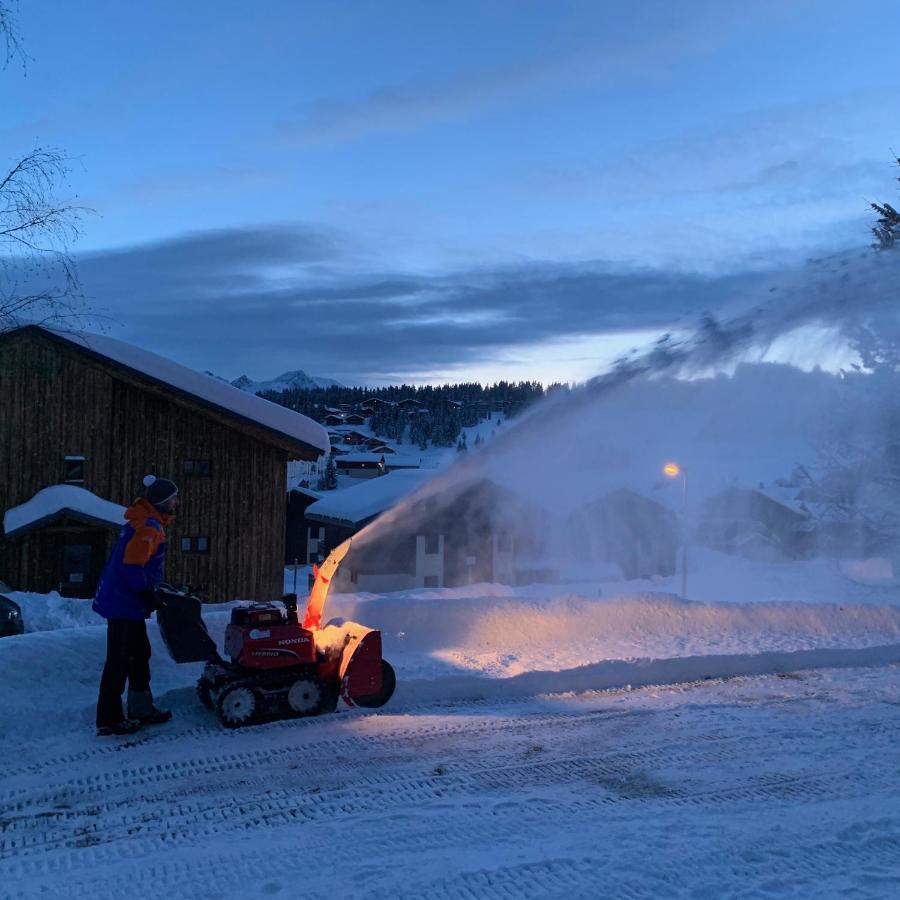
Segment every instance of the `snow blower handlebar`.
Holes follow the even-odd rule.
[[[309,630],[317,630],[320,626],[331,582],[341,562],[351,547],[352,538],[348,538],[334,549],[320,566],[314,566],[313,570],[315,579],[309,595],[305,616],[302,627]]]

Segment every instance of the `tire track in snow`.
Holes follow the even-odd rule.
[[[559,858],[533,863],[485,868],[409,884],[403,895],[428,900],[469,900],[473,898],[592,898],[607,896],[639,899],[663,896],[715,896],[721,892],[723,875],[730,884],[757,884],[762,880],[784,883],[790,881],[794,888],[808,887],[810,895],[822,895],[825,879],[865,867],[871,881],[880,875],[886,883],[900,858],[900,836],[880,835],[870,839],[796,842],[789,855],[779,842],[755,843],[751,846],[755,862],[727,861],[724,866],[711,865],[709,853],[687,860],[677,872],[669,868],[644,872],[644,883],[609,869],[603,857]],[[192,893],[196,897],[234,896],[234,883],[265,884],[303,883],[308,877],[308,863],[291,864],[286,856],[273,874],[272,853],[249,852],[236,857],[232,854],[187,862],[157,863],[136,869],[130,883],[134,896],[171,898],[173,889],[193,882],[203,885],[202,892]],[[450,844],[461,847],[488,841],[515,825],[518,840],[539,835],[550,811],[543,808],[539,816],[528,817],[527,812],[517,810],[511,823],[455,824],[428,839],[406,843],[411,835],[402,830],[378,841],[362,839],[356,852],[363,858],[377,858],[402,846],[405,852],[416,852]],[[119,876],[100,880],[75,879],[67,882],[73,896],[90,892],[113,895],[121,884]],[[358,894],[375,900],[401,897],[394,885]],[[42,888],[38,879],[26,890],[9,894],[10,898],[34,897]],[[577,818],[577,810],[557,809],[560,826]],[[314,843],[307,851],[318,849]]]
[[[158,873],[169,851],[182,851],[226,837],[292,834],[305,846],[334,854],[335,830],[348,829],[354,833],[354,845],[376,857],[397,851],[396,838],[410,848],[427,849],[452,841],[464,848],[469,840],[497,843],[498,832],[539,839],[551,820],[561,829],[571,828],[573,815],[589,818],[644,817],[654,811],[714,809],[726,804],[745,810],[761,803],[781,808],[873,793],[897,800],[896,774],[887,767],[858,766],[858,753],[883,762],[896,748],[896,718],[869,720],[844,709],[828,723],[853,740],[853,765],[822,774],[819,758],[804,758],[799,772],[761,779],[739,765],[736,772],[717,764],[745,757],[751,745],[755,759],[785,765],[808,732],[802,718],[808,698],[775,697],[796,704],[760,744],[755,720],[734,726],[754,700],[743,707],[680,707],[695,726],[651,747],[645,746],[655,715],[657,732],[671,731],[672,712],[616,715],[604,710],[566,716],[564,728],[558,716],[527,716],[481,722],[480,737],[500,736],[507,742],[464,752],[473,733],[472,720],[380,733],[373,739],[393,746],[401,733],[429,763],[447,763],[448,771],[439,777],[424,777],[420,771],[388,776],[377,772],[377,766],[394,766],[395,758],[372,756],[372,738],[329,740],[270,751],[224,755],[228,767],[213,776],[233,774],[249,761],[268,757],[273,771],[284,765],[285,755],[352,743],[376,773],[349,786],[325,787],[299,804],[297,788],[283,789],[281,795],[215,798],[206,803],[179,804],[185,816],[166,816],[185,782],[191,783],[191,769],[168,764],[140,769],[159,775],[156,783],[169,792],[142,800],[152,807],[139,815],[114,817],[137,800],[127,783],[90,782],[100,801],[108,790],[120,788],[129,794],[110,802],[111,831],[99,832],[85,809],[72,811],[63,830],[37,818],[38,796],[20,796],[23,818],[10,825],[10,836],[35,838],[38,830],[49,839],[19,850],[0,866],[5,887],[23,879],[35,888],[49,872],[66,872],[65,884],[94,884],[85,869],[147,862]],[[610,744],[626,742],[625,751],[507,763],[511,747],[521,749],[523,736],[552,745],[562,732],[566,742],[584,746],[585,734],[571,726],[580,722]],[[720,783],[698,788],[659,775],[661,771],[713,769]],[[879,851],[861,849],[855,858],[840,850],[846,863],[884,867],[897,846],[881,841]],[[482,818],[452,811],[462,798],[482,799],[507,800]],[[441,827],[425,833],[415,819],[419,810],[440,810]],[[541,798],[542,787],[567,785],[571,799],[551,802]],[[524,795],[541,807],[537,820],[507,798]],[[498,889],[515,890],[518,882],[501,867],[497,876]],[[272,871],[270,853],[251,871],[257,879]],[[810,863],[800,861],[784,871],[801,877]],[[391,820],[391,836],[380,838],[385,815]],[[208,885],[232,886],[209,871]],[[740,870],[752,874],[769,863],[747,864]],[[769,869],[777,876],[780,863],[773,849]],[[301,771],[317,770],[322,761],[312,760]],[[179,893],[176,878],[162,894]],[[138,897],[151,885],[139,878]],[[586,883],[575,872],[573,886]],[[771,697],[755,703],[771,707]],[[430,881],[427,890],[444,888]]]
[[[862,786],[844,771],[814,774],[771,776],[761,782],[721,785],[715,789],[689,790],[662,782],[648,775],[645,767],[657,761],[683,770],[716,761],[700,751],[673,752],[671,746],[638,752],[519,763],[515,765],[488,765],[468,772],[427,777],[382,775],[355,780],[353,785],[298,794],[297,788],[283,788],[237,803],[230,797],[220,797],[210,803],[179,803],[173,808],[168,805],[165,826],[161,832],[153,810],[164,798],[143,798],[153,804],[151,811],[121,812],[134,805],[134,798],[89,808],[87,822],[84,810],[38,820],[24,817],[5,831],[0,844],[0,860],[17,859],[10,872],[27,873],[26,857],[58,850],[91,848],[94,852],[78,855],[97,864],[111,859],[103,846],[127,840],[130,855],[148,854],[161,847],[185,843],[177,837],[200,825],[203,837],[326,820],[340,816],[416,807],[437,801],[492,792],[515,791],[564,786],[598,790],[601,795],[579,801],[589,809],[625,803],[651,803],[677,807],[714,806],[757,803],[804,802],[819,798],[854,797]],[[53,818],[56,825],[72,825],[71,831],[47,830]],[[865,789],[881,784],[884,779],[870,778]],[[158,832],[152,836],[143,836],[148,829]]]

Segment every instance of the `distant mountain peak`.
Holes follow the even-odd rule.
[[[292,389],[307,389],[321,387],[344,386],[332,378],[308,375],[305,371],[299,369],[286,372],[271,380],[258,382],[252,380],[246,375],[242,375],[230,383],[234,386],[249,393],[259,393],[265,391],[279,392]]]

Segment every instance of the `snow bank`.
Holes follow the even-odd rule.
[[[335,595],[329,599],[326,615],[382,630],[385,656],[397,670],[399,687],[390,709],[396,711],[450,699],[501,698],[553,691],[576,691],[833,665],[870,665],[900,659],[900,605],[893,590],[858,583],[843,574],[845,567],[833,560],[786,565],[767,565],[712,554],[696,557],[699,568],[693,583],[703,600],[687,600],[671,594],[670,579],[640,586],[625,582],[583,584],[511,586],[496,584],[378,594]],[[74,729],[90,729],[105,649],[105,630],[86,600],[16,593],[29,634],[0,640],[0,746],[10,753],[49,729],[66,735]],[[153,651],[153,688],[164,704],[174,707],[181,727],[215,727],[192,690],[201,666],[172,664],[152,619],[148,627]],[[204,607],[204,619],[220,648],[233,604]]]
[[[696,603],[665,594],[647,594],[609,599],[574,594],[540,598],[510,589],[479,595],[476,587],[456,597],[448,590],[410,592],[391,595],[340,595],[331,599],[330,614],[382,629],[386,656],[408,673],[420,675],[466,671],[489,677],[508,677],[535,670],[563,670],[612,659],[661,658],[709,654],[742,654],[834,648],[858,648],[900,641],[900,607],[888,606],[787,603]]]
[[[54,592],[47,595],[23,592],[16,592],[9,595],[20,606],[26,633],[47,631],[91,625],[102,625],[105,621],[91,609],[92,601],[88,599],[65,598]]]
[[[519,697],[537,693],[579,691],[841,665],[874,665],[900,661],[900,608],[795,604],[700,604],[665,595],[647,595],[610,600],[573,596],[538,599],[498,592],[493,595],[448,597],[447,592],[419,592],[418,596],[335,597],[332,612],[382,630],[385,655],[397,669],[399,687],[390,711],[458,699]],[[87,625],[33,633],[0,640],[0,749],[10,754],[23,750],[39,735],[91,730],[97,689],[104,660],[106,633],[102,626]],[[163,705],[174,707],[181,728],[216,727],[207,712],[200,707],[193,689],[202,664],[176,665],[169,658],[153,620],[148,627],[152,648],[153,690]],[[205,608],[204,619],[220,647],[230,609]],[[58,598],[49,598],[45,607],[60,616]],[[39,604],[25,603],[34,613]],[[331,630],[339,639],[341,628]]]

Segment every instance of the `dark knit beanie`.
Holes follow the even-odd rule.
[[[164,504],[178,493],[178,489],[174,482],[170,480],[156,477],[152,475],[147,475],[143,480],[146,490],[146,499],[153,505],[158,507]]]

